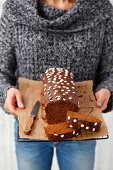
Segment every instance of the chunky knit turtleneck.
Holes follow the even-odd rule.
[[[48,6],[50,5],[44,3],[40,1],[38,4],[38,11],[40,11],[40,15],[41,15],[45,18],[49,20],[54,20],[60,17],[68,11],[66,10],[56,9],[56,8],[52,6]]]
[[[4,103],[6,93],[9,88],[16,85],[18,77],[22,77],[35,80],[40,80],[40,74],[50,67],[62,67],[67,69],[74,74],[75,81],[93,80],[94,84],[94,90],[98,90],[102,88],[108,88],[113,92],[113,7],[109,1],[110,0],[76,0],[71,9],[64,10],[60,10],[48,5],[43,3],[38,0],[6,0],[6,1],[3,7],[3,11],[0,24],[0,101],[2,108]]]

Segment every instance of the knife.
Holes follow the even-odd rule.
[[[33,107],[33,108],[31,112],[27,122],[24,130],[24,134],[26,134],[27,135],[31,133],[32,127],[34,123],[34,121],[39,111],[40,106],[40,102],[38,100]]]

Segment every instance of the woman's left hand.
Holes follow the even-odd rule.
[[[111,91],[108,89],[102,89],[97,92],[95,94],[97,102],[97,105],[101,110],[102,111],[106,109],[108,104],[109,99],[111,95]]]

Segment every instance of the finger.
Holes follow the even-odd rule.
[[[98,101],[97,104],[97,106],[101,108],[103,104],[103,102]]]
[[[95,93],[96,100],[98,100],[99,96],[98,92]]]
[[[105,96],[101,95],[97,98],[97,102],[96,102],[98,107],[100,107],[101,108],[106,99]]]
[[[17,106],[19,108],[24,108],[23,98],[21,94],[22,93],[17,92],[15,98],[16,96]]]
[[[103,102],[101,109],[100,107],[101,111],[103,111],[107,108],[107,104],[108,104],[107,100],[105,100],[104,103]]]
[[[4,105],[4,107],[6,111],[7,112],[11,114],[15,115],[16,111],[15,105],[13,105],[13,102],[9,101],[6,102],[8,103]]]

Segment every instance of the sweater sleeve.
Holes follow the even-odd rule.
[[[97,73],[97,78],[96,76],[97,82],[96,91],[97,91],[103,88],[109,89],[111,92],[111,96],[107,106],[106,110],[102,111],[105,112],[103,113],[111,111],[113,108],[113,17],[112,17],[108,19],[107,19],[104,37],[103,42],[102,51],[100,60]]]
[[[10,18],[7,11],[8,11],[5,5],[5,4],[3,5],[2,14],[0,20],[0,106],[3,110],[4,108],[4,104],[7,90],[13,86],[15,86],[16,82],[16,78],[15,74],[16,68],[16,61],[15,52],[13,44],[13,22],[11,22]]]

